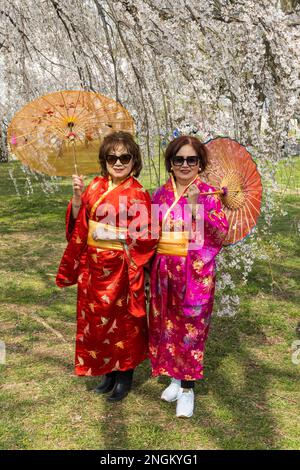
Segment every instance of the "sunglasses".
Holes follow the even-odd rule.
[[[187,165],[190,167],[196,166],[199,162],[199,157],[197,156],[189,156],[185,158],[181,156],[173,156],[172,159],[172,164],[175,166],[179,167],[183,165],[186,160]]]
[[[109,165],[114,166],[118,160],[120,161],[122,165],[128,165],[132,158],[132,155],[128,154],[123,154],[118,156],[116,155],[106,155],[106,161]]]

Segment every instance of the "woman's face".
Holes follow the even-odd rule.
[[[186,144],[181,147],[176,154],[175,158],[173,157],[171,161],[171,168],[175,177],[176,181],[180,184],[185,185],[189,184],[197,175],[199,171],[199,159],[197,154],[192,145]],[[183,157],[183,161],[181,158],[178,157]]]
[[[133,166],[133,158],[129,159],[130,155],[125,146],[121,143],[116,146],[112,148],[106,156],[106,167],[108,172],[111,177],[113,182],[116,183],[120,182],[125,179],[129,176],[132,170]],[[121,157],[117,160],[116,157]]]

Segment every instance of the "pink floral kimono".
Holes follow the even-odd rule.
[[[150,286],[151,292],[151,301],[149,318],[150,356],[153,376],[166,375],[180,380],[194,380],[203,378],[203,360],[205,344],[208,334],[214,299],[215,281],[215,259],[222,247],[222,243],[228,231],[228,222],[222,209],[218,194],[202,195],[203,192],[212,192],[216,189],[206,184],[198,177],[189,184],[180,198],[177,194],[176,185],[172,177],[152,195],[152,204],[156,204],[163,208],[159,214],[159,222],[161,230],[160,242],[152,265]],[[186,241],[186,227],[181,224],[188,207],[191,213],[189,229],[193,228],[194,233],[190,233]],[[200,217],[202,221],[202,241],[198,241],[196,222]]]

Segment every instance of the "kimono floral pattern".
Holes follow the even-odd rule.
[[[188,249],[187,257],[157,253],[152,264],[150,288],[151,292],[151,301],[149,317],[149,349],[153,376],[164,375],[183,380],[194,380],[203,378],[203,365],[205,344],[208,335],[213,307],[216,272],[215,257],[221,249],[228,230],[228,224],[217,195],[201,195],[200,192],[212,192],[216,189],[204,183],[198,177],[194,183],[198,190],[197,203],[202,204],[204,221],[203,245],[198,248]],[[171,229],[180,226],[176,217],[180,218],[185,206],[189,201],[185,194],[176,198],[176,192],[170,179],[166,184],[157,190],[152,197],[152,202],[156,204],[163,204],[169,207],[181,205],[182,211],[176,211],[170,225]],[[161,215],[159,224],[163,224],[164,214]],[[194,240],[189,239],[189,248]]]

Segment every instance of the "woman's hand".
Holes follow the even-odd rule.
[[[79,175],[72,175],[72,179],[73,195],[74,198],[79,200],[80,199],[84,189],[83,176],[84,175],[77,176]]]
[[[72,175],[72,186],[73,190],[72,207],[72,214],[74,219],[76,219],[78,215],[81,205],[81,196],[84,190],[83,175],[77,176],[79,175]]]
[[[192,216],[195,220],[196,219],[197,213],[197,204],[198,198],[200,191],[196,185],[194,184],[192,184],[189,188],[187,192],[188,197],[188,201],[191,206],[192,212]]]

